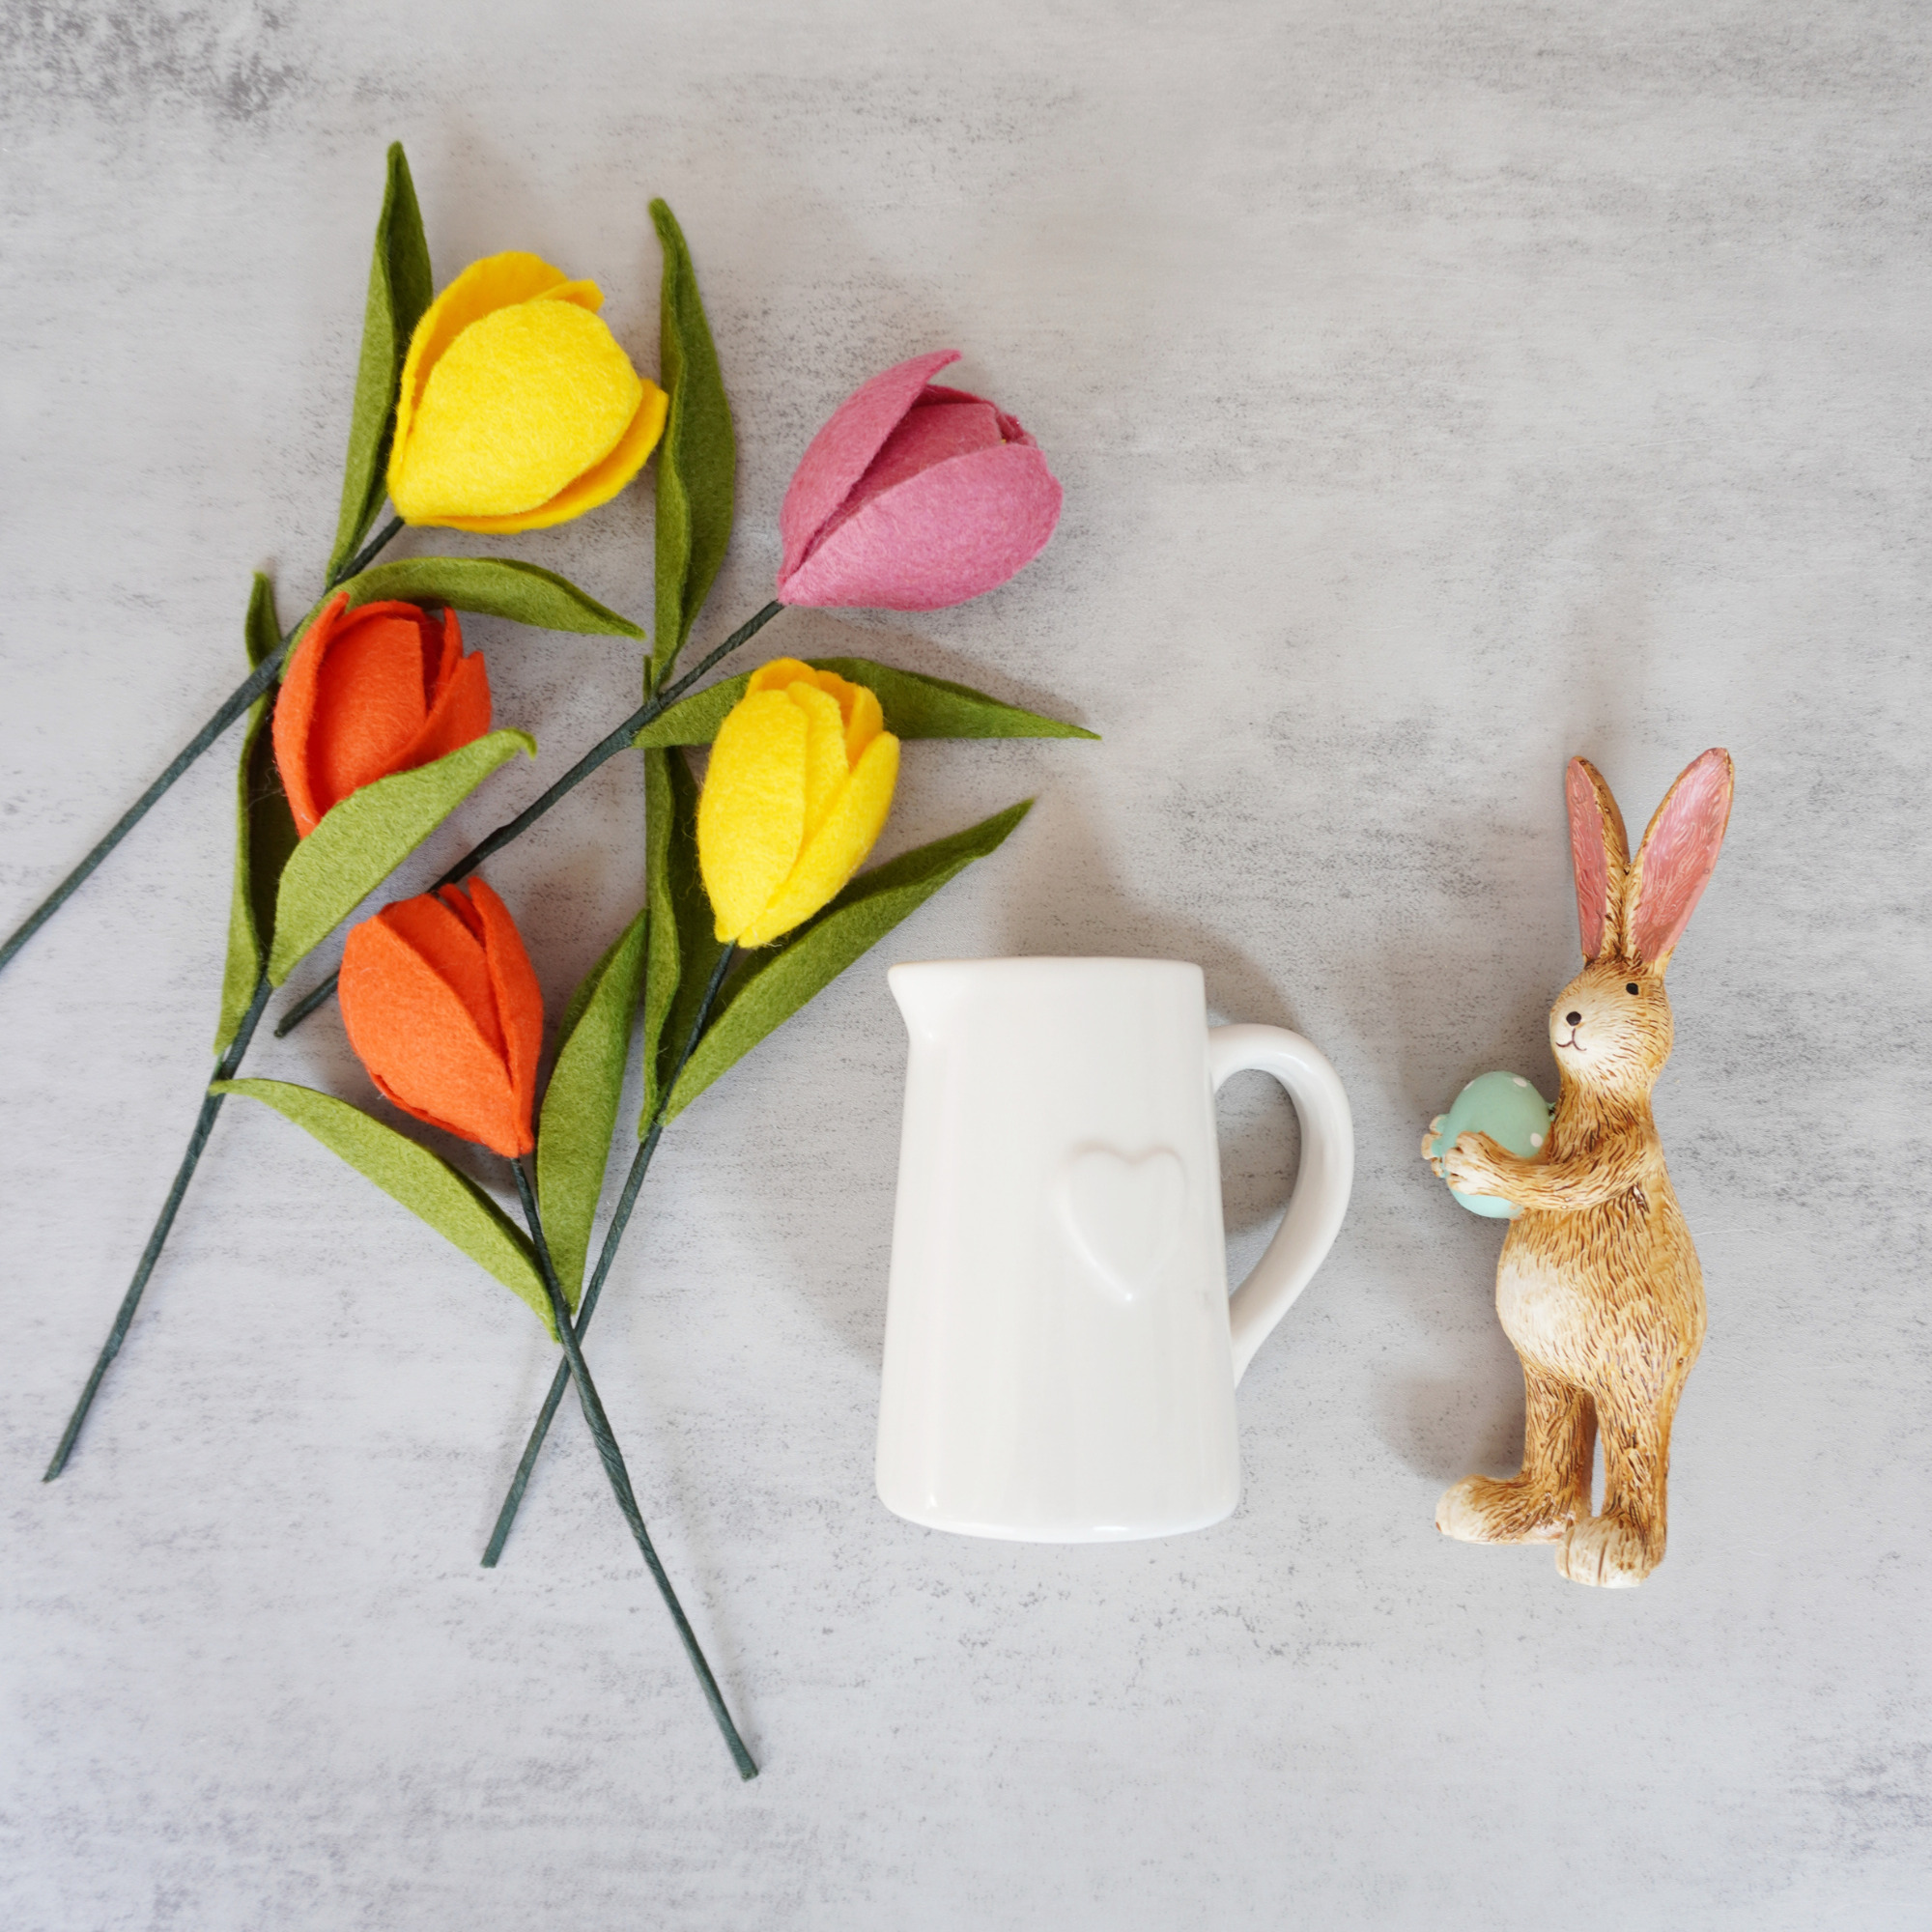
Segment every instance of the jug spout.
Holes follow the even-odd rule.
[[[935,961],[897,964],[888,970],[888,983],[914,1041],[936,1042],[948,1037],[973,962]]]

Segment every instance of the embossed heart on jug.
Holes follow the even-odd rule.
[[[1185,1165],[1173,1150],[1158,1147],[1133,1158],[1106,1147],[1088,1147],[1071,1155],[1063,1171],[1059,1191],[1060,1211],[1075,1248],[1121,1300],[1130,1302],[1151,1287],[1177,1245],[1183,1228],[1187,1198]]]

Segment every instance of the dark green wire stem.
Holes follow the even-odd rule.
[[[745,1781],[756,1777],[758,1770],[734,1724],[714,1676],[658,1556],[637,1502],[624,1461],[586,1365],[549,1252],[530,1178],[521,1158],[510,1163],[571,1378],[575,1381],[582,1410],[620,1509],[671,1616],[690,1662],[741,1776]]]
[[[43,1480],[50,1482],[63,1472],[104,1377],[121,1349],[183,1200],[206,1146],[225,1095],[210,1092],[203,1098],[186,1151],[110,1330]],[[217,1081],[233,1078],[263,1013],[271,990],[266,975],[259,980],[254,997],[213,1076]]]
[[[108,1334],[43,1480],[51,1482],[64,1471],[108,1369],[120,1351],[205,1148],[225,1095],[205,1094],[184,1158]],[[282,636],[278,644],[129,814],[0,952],[0,967],[78,885],[155,801],[233,719],[270,686],[306,617]],[[235,1077],[272,991],[266,975],[260,979],[250,1004],[213,1076],[217,1082]],[[395,517],[327,581],[323,598],[360,572],[405,526]]]
[[[595,1269],[580,1302],[575,1331],[580,1338],[587,1330],[665,1124],[665,1112],[671,1091],[699,1039],[737,947],[727,946],[715,966],[679,1059],[666,1080],[648,1129],[635,1156],[600,1251]],[[484,1567],[497,1567],[527,1486],[569,1380],[568,1361],[558,1366],[533,1426],[481,1562]]]
[[[87,855],[0,947],[1,971],[89,877],[174,783],[276,679],[299,624],[283,637],[280,643],[224,701],[212,718]],[[365,566],[405,526],[396,518],[326,582],[324,598]]]
[[[764,607],[683,677],[648,698],[643,705],[611,732],[524,810],[495,831],[424,890],[429,893],[459,881],[518,837],[586,778],[629,745],[636,734],[687,693],[699,678],[745,642],[786,607],[775,600]],[[275,1029],[275,1037],[284,1037],[334,993],[339,974],[332,973],[287,1010]]]

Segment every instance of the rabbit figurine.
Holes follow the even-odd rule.
[[[1569,763],[1566,788],[1584,968],[1554,1001],[1548,1027],[1560,1076],[1559,1099],[1541,1157],[1517,1158],[1485,1134],[1464,1133],[1431,1165],[1460,1189],[1506,1198],[1520,1209],[1501,1249],[1495,1295],[1500,1321],[1522,1362],[1526,1390],[1525,1438],[1520,1472],[1505,1482],[1472,1474],[1443,1493],[1435,1518],[1441,1532],[1466,1542],[1556,1542],[1558,1572],[1577,1582],[1632,1587],[1648,1576],[1665,1552],[1667,1450],[1675,1406],[1704,1336],[1706,1318],[1699,1263],[1666,1174],[1650,1094],[1672,1048],[1672,1019],[1662,981],[1669,959],[1712,873],[1727,825],[1734,782],[1730,754],[1713,748],[1683,771],[1656,812],[1633,862],[1619,810],[1602,776],[1581,756]],[[1605,1485],[1601,1512],[1591,1515],[1594,1445],[1601,1433]]]

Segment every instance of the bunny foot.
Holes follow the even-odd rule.
[[[1435,1512],[1438,1531],[1457,1540],[1477,1543],[1554,1542],[1564,1537],[1576,1515],[1575,1504],[1540,1486],[1470,1475],[1444,1492]]]
[[[1660,1556],[1651,1555],[1643,1532],[1619,1514],[1606,1514],[1576,1523],[1564,1537],[1555,1558],[1558,1572],[1572,1581],[1605,1587],[1635,1587],[1653,1571]]]

